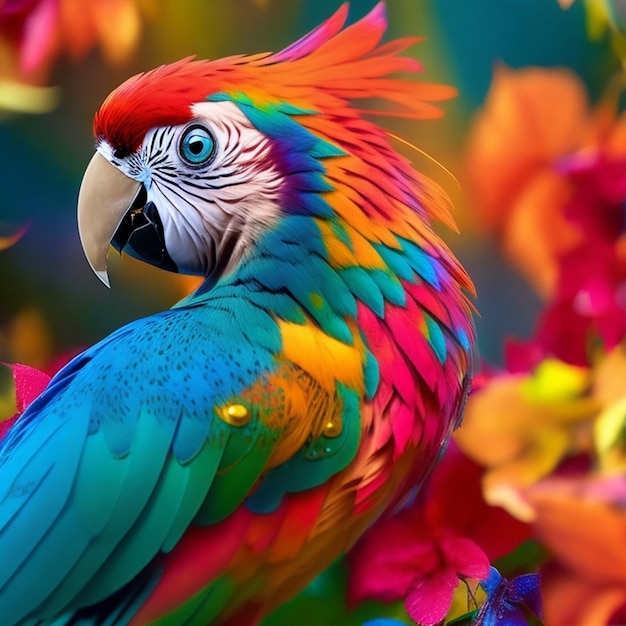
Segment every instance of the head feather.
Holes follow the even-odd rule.
[[[269,103],[288,102],[300,108],[318,112],[331,111],[353,117],[362,113],[394,115],[409,117],[437,117],[441,110],[429,103],[452,97],[456,92],[450,87],[417,82],[393,77],[397,72],[421,70],[421,65],[414,59],[397,55],[418,40],[404,39],[379,45],[387,25],[384,4],[380,2],[367,16],[344,29],[349,7],[345,3],[334,15],[306,36],[276,54],[267,53],[247,56],[235,56],[213,61],[185,59],[132,77],[111,93],[95,116],[94,133],[98,139],[106,139],[121,156],[134,152],[141,144],[147,131],[154,127],[182,124],[192,119],[192,105],[218,93],[236,94],[243,93],[260,106]],[[385,101],[396,106],[396,110],[380,110],[359,108],[354,103],[373,99]]]

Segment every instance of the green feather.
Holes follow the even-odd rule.
[[[247,453],[238,460],[236,465],[224,468],[223,473],[218,473],[212,483],[209,491],[194,520],[196,524],[203,526],[221,521],[235,509],[244,499],[256,482],[267,462],[272,451],[272,447],[267,445],[250,445],[250,441],[244,441],[242,446],[247,448]],[[230,437],[236,441],[238,437]]]
[[[321,485],[329,478],[346,467],[355,456],[361,437],[360,412],[360,400],[358,394],[341,383],[337,383],[337,394],[342,406],[342,432],[337,436],[332,438],[321,436],[316,439],[309,439],[306,443],[291,459],[267,473],[257,489],[246,501],[246,506],[255,513],[269,513],[278,507],[285,493],[298,492]]]
[[[184,626],[192,622],[210,624],[225,607],[232,596],[233,586],[225,577],[221,577],[212,582],[209,586],[197,593],[166,616],[152,622],[150,626]]]

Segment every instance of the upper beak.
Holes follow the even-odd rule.
[[[84,251],[92,269],[104,284],[110,286],[107,271],[107,255],[108,247],[123,218],[135,201],[143,185],[123,174],[97,152],[91,160],[87,168],[80,188],[78,200],[78,229]]]

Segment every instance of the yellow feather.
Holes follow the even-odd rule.
[[[283,352],[286,358],[290,360],[312,376],[319,384],[330,392],[334,393],[337,380],[360,394],[364,392],[363,367],[365,352],[364,345],[356,333],[354,345],[347,345],[327,335],[310,321],[302,325],[278,320],[283,342]]]

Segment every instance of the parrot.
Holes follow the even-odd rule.
[[[201,276],[198,288],[169,309],[129,323],[83,351],[62,368],[12,425],[0,443],[0,622],[1,626],[182,625],[252,626],[300,591],[345,552],[377,519],[404,506],[424,483],[461,418],[473,373],[475,294],[471,278],[436,231],[437,223],[454,227],[449,196],[394,147],[395,136],[375,121],[382,116],[427,120],[442,115],[438,102],[454,97],[454,88],[413,79],[422,64],[402,53],[419,39],[382,40],[387,28],[385,5],[381,3],[349,26],[347,3],[311,32],[279,52],[239,55],[213,60],[186,58],[132,76],[108,95],[94,116],[95,153],[86,169],[78,195],[78,230],[86,258],[97,276],[108,285],[107,255],[111,248],[166,271]]]

